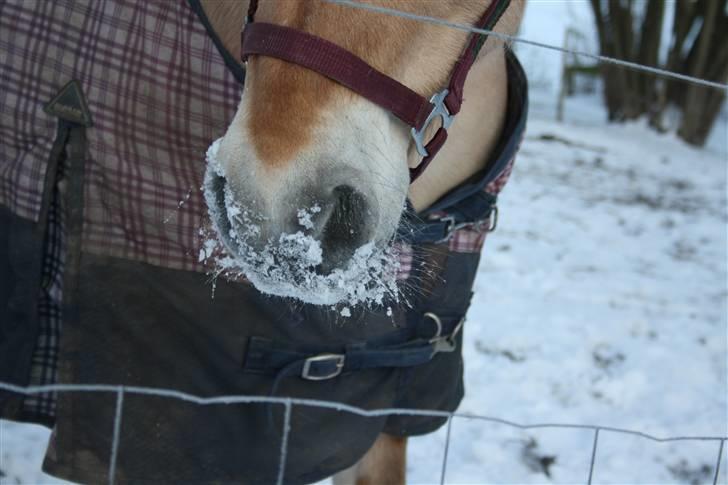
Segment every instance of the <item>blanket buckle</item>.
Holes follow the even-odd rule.
[[[336,377],[342,372],[345,361],[345,354],[334,354],[328,353],[318,355],[305,359],[301,375],[302,378],[313,381],[326,380]]]

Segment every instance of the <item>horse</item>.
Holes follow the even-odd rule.
[[[319,212],[310,230],[323,246],[321,271],[329,271],[346,263],[363,243],[387,246],[395,233],[408,199],[415,211],[423,210],[483,168],[502,133],[507,108],[508,78],[503,42],[491,36],[480,51],[464,85],[462,110],[448,129],[448,140],[431,165],[414,182],[410,182],[410,169],[417,167],[422,158],[406,126],[385,110],[342,85],[310,69],[272,57],[251,55],[247,61],[245,89],[235,115],[219,145],[217,156],[223,176],[215,191],[225,186],[237,206],[260,215],[257,241],[270,240],[296,230],[296,210],[318,201]],[[353,53],[377,70],[427,98],[444,86],[469,37],[465,31],[404,19],[317,0],[298,1],[262,1],[255,12],[255,21],[281,25],[315,35]],[[336,475],[334,483],[381,484],[404,483],[407,439],[382,433],[363,458],[353,467]],[[492,1],[446,0],[434,2],[377,0],[374,5],[473,26]],[[228,52],[237,52],[240,47],[240,32],[246,20],[247,2],[234,0],[202,0],[204,11]],[[496,32],[515,34],[523,14],[525,1],[512,1],[495,27]],[[435,122],[426,127],[425,139],[431,139],[438,127]],[[225,207],[214,215],[226,219]]]

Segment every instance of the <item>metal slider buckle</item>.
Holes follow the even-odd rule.
[[[454,235],[454,233],[461,229],[468,228],[480,233],[487,232],[492,232],[497,228],[498,214],[498,209],[497,205],[491,205],[491,213],[484,219],[459,223],[456,223],[454,216],[446,216],[440,219],[439,222],[446,222],[445,236],[435,243],[441,243],[449,241]]]
[[[442,120],[442,128],[448,129],[455,117],[450,114],[444,102],[449,90],[444,88],[441,92],[434,94],[430,100],[434,107],[427,117],[421,129],[411,128],[411,134],[418,152],[421,157],[426,157],[429,155],[425,147],[424,136],[424,132],[435,117],[440,116]]]
[[[465,321],[465,316],[458,323],[451,334],[443,336],[442,333],[442,323],[440,317],[430,311],[424,314],[424,318],[429,318],[437,325],[436,333],[429,341],[433,346],[433,355],[440,352],[453,352],[457,347],[455,338],[462,328]]]
[[[342,373],[345,361],[345,355],[341,354],[321,354],[319,355],[307,358],[304,363],[301,375],[302,378],[315,381],[331,379]],[[334,369],[327,374],[320,375],[320,374],[311,374],[311,368],[313,364],[327,361],[333,361]]]

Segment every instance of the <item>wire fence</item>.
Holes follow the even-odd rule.
[[[470,25],[453,22],[440,18],[410,13],[394,9],[351,0],[323,0],[329,3],[352,8],[443,26],[463,31],[490,36],[504,41],[525,44],[550,50],[568,53],[635,70],[692,83],[716,89],[728,90],[728,84],[712,81],[675,72],[642,64],[588,52],[570,49],[499,32],[493,30],[478,28]]]
[[[199,405],[228,404],[270,404],[283,406],[284,416],[281,432],[282,437],[278,463],[277,484],[285,483],[285,471],[291,427],[291,417],[294,406],[314,407],[366,417],[377,417],[399,415],[412,416],[447,417],[446,434],[439,483],[445,483],[453,420],[457,418],[484,421],[523,430],[548,428],[589,430],[593,432],[593,439],[590,451],[589,466],[585,473],[585,483],[592,484],[600,436],[604,433],[630,435],[657,442],[697,441],[717,443],[717,453],[712,483],[717,485],[720,472],[724,446],[728,436],[658,436],[637,430],[591,424],[560,423],[556,422],[525,424],[493,416],[455,412],[394,408],[368,410],[344,403],[311,399],[246,395],[235,395],[202,397],[172,389],[103,384],[85,385],[62,384],[25,387],[0,381],[0,390],[27,395],[55,392],[60,393],[88,392],[116,394],[116,399],[112,443],[109,460],[108,481],[111,485],[115,483],[120,436],[123,423],[124,398],[126,394],[152,396],[174,399]],[[698,78],[650,66],[587,52],[569,49],[502,33],[436,18],[349,0],[324,0],[329,3],[443,26],[483,35],[488,35],[505,41],[525,44],[593,59],[627,68],[716,89],[728,90],[728,84]]]
[[[366,417],[377,417],[399,415],[412,416],[447,417],[446,435],[439,484],[444,485],[445,481],[450,444],[452,423],[455,418],[460,418],[493,423],[524,430],[549,428],[554,429],[571,429],[591,430],[593,434],[593,442],[590,452],[589,469],[585,473],[585,483],[592,485],[600,434],[605,432],[626,435],[631,435],[656,442],[701,441],[717,442],[717,454],[712,484],[717,485],[719,476],[724,446],[728,436],[659,436],[636,430],[616,427],[588,424],[560,423],[556,422],[525,424],[493,416],[457,412],[396,408],[373,409],[369,410],[339,402],[300,398],[245,395],[235,395],[203,397],[171,389],[117,385],[92,384],[80,385],[68,385],[64,384],[24,387],[0,381],[0,390],[27,395],[52,392],[75,392],[110,393],[116,395],[116,400],[111,451],[109,461],[108,484],[115,484],[116,469],[123,416],[124,397],[128,394],[164,397],[201,405],[226,404],[271,404],[284,406],[284,418],[281,433],[282,437],[278,463],[277,480],[278,485],[285,483],[285,469],[288,452],[288,444],[291,431],[291,415],[294,406],[314,407]]]

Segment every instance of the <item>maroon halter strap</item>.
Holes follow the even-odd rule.
[[[289,27],[252,21],[259,1],[251,0],[245,27],[241,35],[241,59],[246,62],[250,55],[263,55],[294,63],[330,78],[390,112],[409,126],[418,152],[423,158],[417,167],[410,169],[411,182],[419,177],[447,140],[447,129],[462,106],[464,85],[467,75],[475,60],[484,40],[477,35],[471,34],[468,44],[455,64],[451,74],[447,89],[435,94],[429,101],[409,88],[374,68],[354,54],[325,39]],[[493,0],[475,27],[483,27],[489,24],[495,25],[509,0]],[[442,117],[442,125],[425,146],[423,141],[424,131],[432,120],[438,116]]]
[[[287,27],[268,23],[255,22],[246,26],[242,35],[243,61],[250,55],[264,55],[284,60],[304,67],[317,72],[343,85],[385,109],[410,126],[420,129],[433,107],[428,100],[397,81],[376,70],[360,58],[335,44],[319,37]]]

